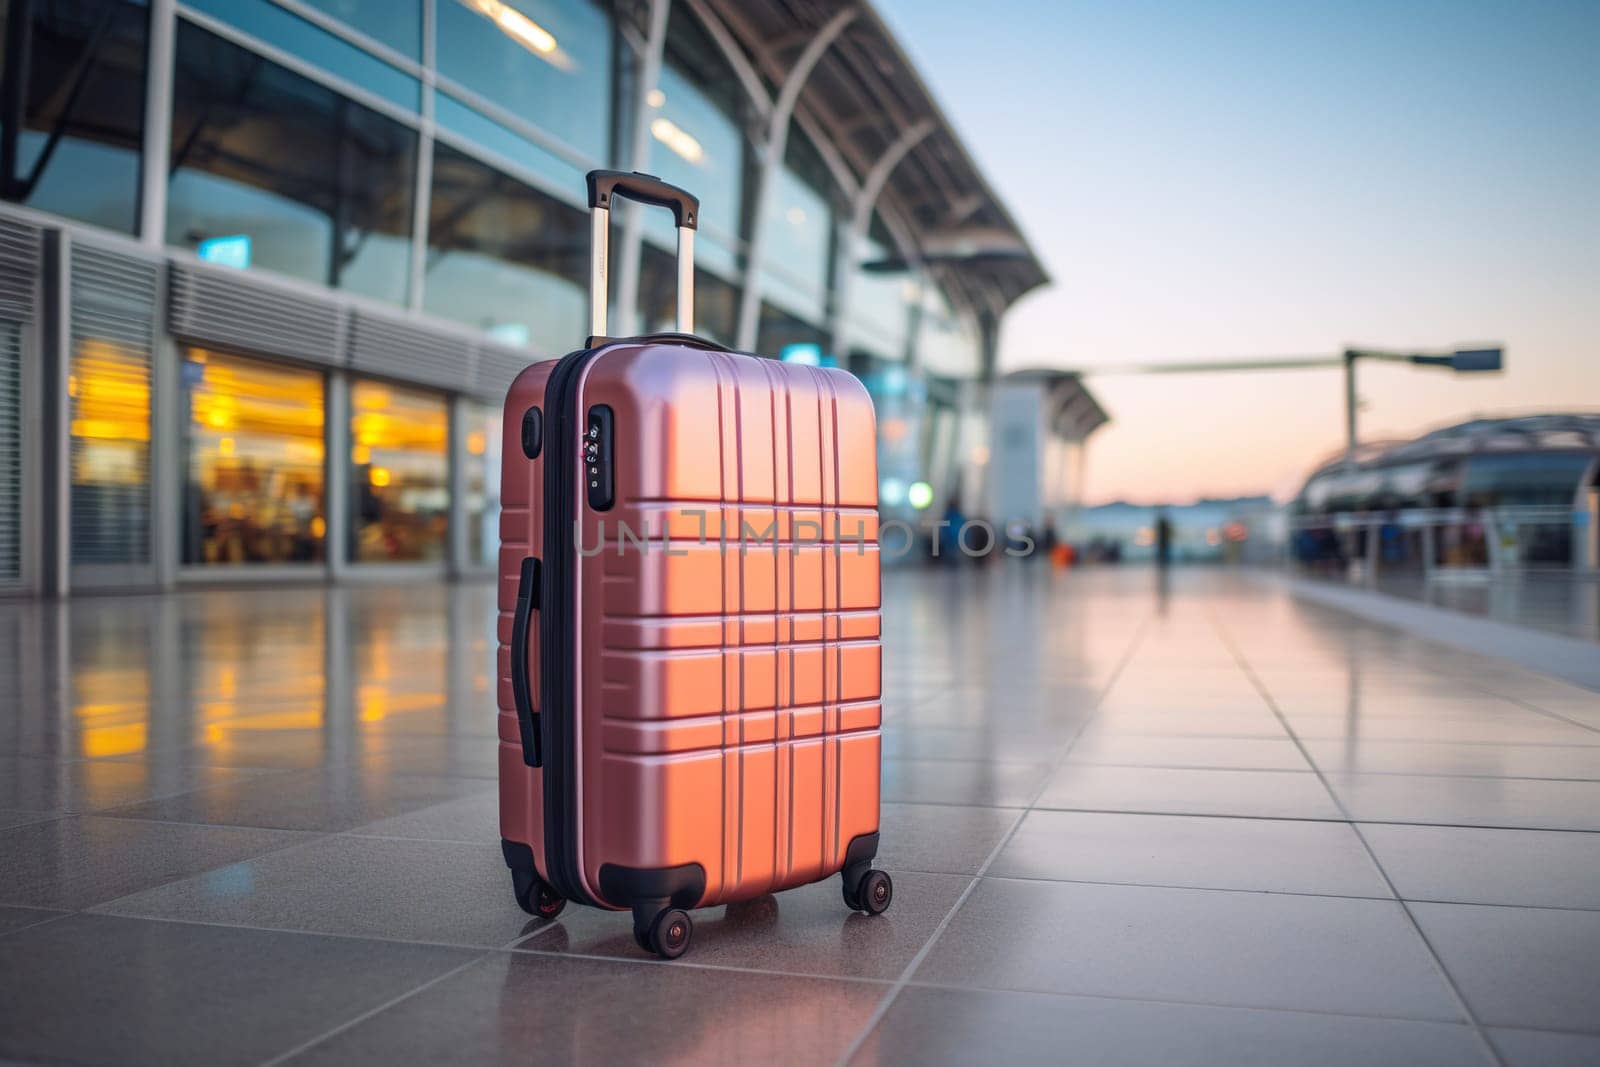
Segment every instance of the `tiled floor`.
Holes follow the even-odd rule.
[[[438,1061],[636,1062],[1533,1064],[1600,1063],[1600,694],[1292,599],[1282,586],[1213,571],[1056,574],[1022,566],[894,573],[886,577],[883,863],[896,877],[895,907],[880,919],[848,913],[833,881],[699,916],[692,953],[671,965],[641,955],[625,917],[571,908],[554,924],[531,920],[516,907],[497,844],[490,591],[488,585],[227,591],[0,606],[0,1060],[115,1063],[411,1062]]]

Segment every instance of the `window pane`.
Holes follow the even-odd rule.
[[[192,6],[347,81],[408,110],[417,110],[420,103],[420,82],[364,50],[266,0],[185,0]],[[406,6],[406,0],[399,0],[401,8]]]
[[[25,83],[14,87],[19,97],[0,101],[0,193],[5,199],[130,234],[136,227],[142,133],[147,14],[143,5],[117,0],[78,0],[72,3],[0,3],[0,66],[11,56],[25,64]],[[21,122],[5,123],[13,113],[20,115]]]
[[[762,261],[767,274],[766,290],[771,300],[798,314],[819,321],[824,318],[831,243],[832,219],[827,200],[786,166],[778,169],[764,226],[766,243]]]
[[[468,525],[468,559],[476,563],[494,562],[498,556],[502,438],[502,414],[499,408],[473,403],[463,405],[466,424],[464,438],[466,453],[464,468],[465,513]]]
[[[184,563],[316,562],[325,558],[324,389],[321,373],[191,348],[186,352],[181,371],[188,415],[186,429],[187,471],[184,506]]]
[[[703,252],[697,239],[698,262],[713,269],[732,271],[734,256],[717,245],[715,236],[736,237],[739,233],[743,169],[743,137],[734,118],[705,87],[670,62],[662,65],[658,95],[653,98],[647,120],[650,134],[646,171],[693,192],[701,201],[701,227],[710,230],[711,245]],[[674,247],[673,223],[669,212],[649,211],[645,213],[647,230],[666,248]]]
[[[443,560],[446,552],[449,502],[447,442],[447,403],[442,395],[369,381],[356,381],[351,389],[351,559],[357,561]]]
[[[611,26],[605,14],[592,3],[570,0],[437,0],[437,62],[439,73],[546,130],[571,147],[601,162],[609,156],[611,81]]]
[[[179,22],[167,235],[168,244],[194,248],[209,237],[248,236],[248,264],[396,303],[405,299],[417,135],[410,129],[196,27]]]
[[[533,344],[548,350],[565,350],[586,336],[589,226],[586,213],[552,199],[444,145],[436,145],[424,306],[429,312],[490,331],[509,344]]]
[[[549,182],[552,189],[566,190],[581,203],[584,189],[586,170],[442,92],[435,97],[436,119],[440,127],[515,164],[525,168]]]
[[[336,18],[412,59],[420,59],[421,25],[421,0],[301,0],[310,6]]]

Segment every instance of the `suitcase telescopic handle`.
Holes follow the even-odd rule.
[[[693,267],[694,233],[698,226],[699,202],[692,194],[655,176],[635,172],[596,170],[587,174],[588,201],[591,213],[591,270],[590,285],[591,337],[604,337],[607,333],[607,295],[609,279],[609,231],[610,211],[614,199],[620,197],[672,210],[677,230],[677,332],[693,334]]]
[[[510,670],[513,695],[525,765],[537,768],[542,765],[538,717],[533,708],[528,662],[528,654],[532,612],[537,610],[540,593],[540,560],[530,556],[522,561],[513,620]]]

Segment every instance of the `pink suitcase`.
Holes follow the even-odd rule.
[[[650,176],[597,170],[587,177],[592,221],[591,319],[593,335],[580,351],[527,368],[511,386],[505,405],[499,601],[499,762],[501,834],[519,905],[551,919],[570,901],[631,912],[639,945],[672,959],[686,950],[693,929],[687,910],[742,900],[841,874],[846,905],[874,915],[889,907],[893,883],[871,865],[878,845],[880,745],[880,598],[874,414],[864,387],[848,373],[737,354],[692,335],[695,197]],[[678,225],[679,333],[620,339],[605,337],[609,213],[616,195],[673,209]]]

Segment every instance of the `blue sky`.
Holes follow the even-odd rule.
[[[1508,346],[1508,372],[1490,379],[1380,366],[1362,369],[1363,437],[1404,436],[1476,413],[1600,408],[1600,3],[1478,3],[1071,2],[879,0],[878,5],[989,178],[1030,236],[1056,283],[1015,307],[1002,340],[1002,366],[1091,365],[1204,356],[1336,352],[1348,343],[1397,347],[1499,340]],[[1091,444],[1089,497],[1153,500],[1292,488],[1307,468],[1342,443],[1342,392],[1336,371],[1239,376],[1102,377],[1091,384],[1115,419]]]

